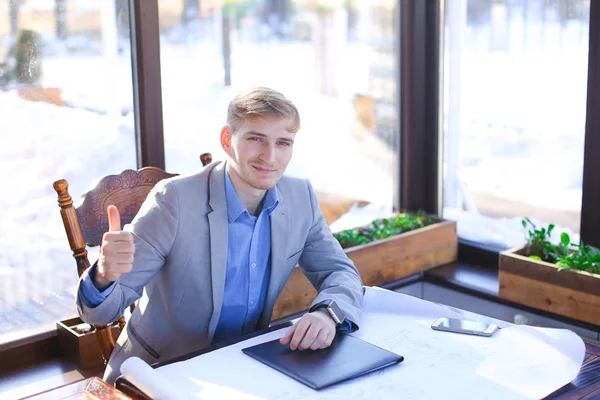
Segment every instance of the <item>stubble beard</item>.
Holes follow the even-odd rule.
[[[254,189],[263,190],[269,190],[273,188],[278,182],[280,178],[281,177],[278,177],[263,183],[260,179],[253,180],[252,178],[248,177],[246,177],[246,182],[250,184]]]

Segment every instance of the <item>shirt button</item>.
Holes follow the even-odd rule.
[[[253,269],[256,267],[256,263],[252,263],[251,265],[251,269],[252,267]]]
[[[252,300],[250,303],[250,306],[253,306],[254,304],[254,303]]]

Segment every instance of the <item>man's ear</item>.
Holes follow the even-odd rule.
[[[221,145],[224,151],[229,155],[231,155],[230,145],[231,141],[231,137],[232,135],[229,125],[224,125],[221,131],[220,138]]]

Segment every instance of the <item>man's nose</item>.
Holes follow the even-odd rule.
[[[274,163],[275,159],[275,146],[269,144],[264,147],[262,153],[261,152],[261,157],[263,161],[270,164]]]

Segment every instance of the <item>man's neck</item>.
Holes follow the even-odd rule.
[[[246,208],[249,214],[256,216],[262,208],[262,204],[267,190],[262,190],[251,187],[241,179],[236,171],[227,164],[226,171],[229,175],[231,181],[241,202]]]

